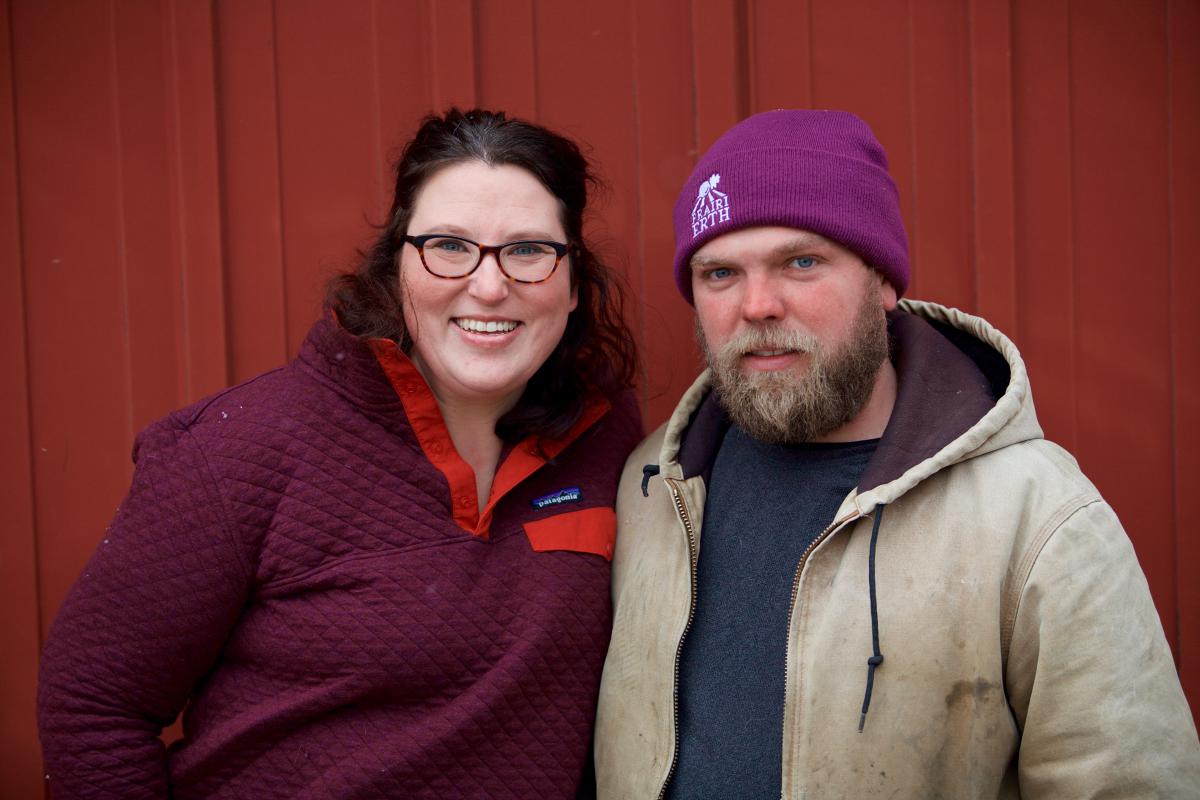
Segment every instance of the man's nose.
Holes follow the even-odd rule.
[[[767,321],[781,318],[783,314],[782,294],[770,276],[753,274],[747,276],[745,283],[745,289],[742,299],[742,317],[748,321]]]

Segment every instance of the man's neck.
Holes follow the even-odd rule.
[[[888,423],[895,403],[897,390],[897,380],[895,370],[890,360],[885,359],[877,373],[871,393],[866,402],[855,417],[845,425],[813,441],[823,443],[859,441],[880,438]]]

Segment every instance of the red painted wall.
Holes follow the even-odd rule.
[[[912,241],[915,276],[910,293],[981,313],[1010,334],[1025,353],[1046,434],[1071,449],[1126,523],[1158,605],[1194,710],[1200,703],[1200,541],[1185,504],[1200,487],[1200,290],[1200,5],[1193,0],[969,0],[962,2],[855,0],[681,0],[617,3],[517,0],[0,0],[0,371],[0,486],[5,522],[0,535],[0,796],[33,798],[42,789],[32,705],[39,643],[70,584],[103,531],[130,477],[129,449],[136,430],[168,410],[286,360],[317,313],[324,278],[351,264],[387,205],[389,160],[423,113],[455,103],[503,108],[559,128],[586,143],[609,185],[592,229],[627,276],[637,301],[632,311],[648,369],[641,392],[649,423],[660,422],[697,369],[689,309],[675,294],[670,274],[670,207],[699,150],[748,113],[783,106],[843,107],[867,118],[889,151]]]

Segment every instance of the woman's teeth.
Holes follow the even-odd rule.
[[[519,323],[515,321],[485,321],[466,318],[454,318],[454,323],[464,330],[480,333],[502,333],[514,330]]]

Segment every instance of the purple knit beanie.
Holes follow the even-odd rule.
[[[901,296],[909,283],[908,243],[898,203],[898,192],[889,174],[885,151],[864,122],[850,113],[838,111],[780,110],[757,114],[737,124],[716,141],[700,159],[680,194],[674,210],[676,249],[673,267],[677,286],[687,301],[693,304],[690,257],[707,242],[723,234],[750,226],[782,226],[813,231],[846,247],[883,274]]]

